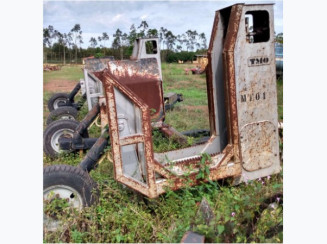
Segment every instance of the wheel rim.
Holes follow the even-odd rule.
[[[65,185],[57,185],[46,188],[43,192],[43,201],[50,201],[56,197],[60,199],[65,199],[68,203],[70,207],[80,210],[83,208],[83,204],[82,197],[77,191],[70,187]],[[60,225],[61,221],[55,219],[49,216],[44,212],[43,215],[43,222],[44,226],[47,230],[52,231],[56,230]]]
[[[59,119],[62,120],[75,120],[74,116],[67,114],[63,115],[61,115]]]
[[[59,104],[62,103],[66,104],[67,100],[66,98],[58,98],[53,102],[53,106],[55,110],[56,109],[60,107]]]
[[[63,136],[67,137],[68,135],[71,139],[73,136],[74,131],[71,129],[60,129],[53,134],[51,138],[51,146],[55,152],[59,153],[60,152],[64,150],[60,150],[59,145],[59,138],[61,138]]]

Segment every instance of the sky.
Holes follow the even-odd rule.
[[[118,28],[123,32],[129,33],[132,24],[138,27],[142,20],[146,20],[150,28],[155,28],[159,30],[162,27],[166,28],[176,35],[184,33],[189,29],[195,30],[199,33],[205,32],[207,40],[207,44],[209,43],[215,11],[228,6],[239,2],[250,3],[275,3],[274,8],[275,32],[279,33],[283,32],[283,1],[219,1],[214,1],[43,1],[43,28],[47,27],[51,25],[57,30],[62,33],[68,33],[73,27],[77,23],[81,25],[83,40],[82,48],[86,48],[90,45],[89,41],[91,37],[98,37],[104,32],[108,33],[110,39],[106,46],[110,46],[113,39],[113,35]]]

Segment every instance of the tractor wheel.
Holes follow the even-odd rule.
[[[77,116],[78,112],[74,107],[66,106],[62,107],[59,107],[59,108],[52,111],[49,115],[47,119],[47,125],[48,125],[57,120],[77,120]]]
[[[57,120],[59,121],[55,121],[48,126],[44,132],[43,139],[43,147],[44,153],[48,156],[52,158],[54,158],[58,156],[60,152],[64,151],[59,149],[59,138],[64,137],[72,138],[73,134],[75,130],[79,124],[79,122],[72,120]],[[88,132],[86,131],[83,136],[84,138],[88,138]]]
[[[74,167],[69,165],[52,165],[43,169],[43,190],[44,212],[43,216],[44,220],[43,222],[45,231],[53,231],[60,227],[60,222],[57,217],[64,214],[66,208],[71,207],[80,210],[97,202],[98,196],[98,192],[96,183],[92,179],[87,172],[78,167]]]
[[[59,108],[60,107],[59,104],[66,104],[69,102],[68,99],[69,95],[65,93],[56,93],[49,99],[48,104],[48,108],[50,112],[54,110]]]

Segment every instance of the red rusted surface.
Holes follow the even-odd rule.
[[[159,74],[159,69],[157,62],[155,58],[149,59],[143,59],[136,61],[125,60],[121,61],[112,61],[108,63],[108,70],[119,82],[119,83],[123,84],[132,90],[134,94],[138,96],[138,98],[143,100],[149,107],[152,120],[163,120],[164,107],[163,98],[163,93],[162,86]]]
[[[130,89],[138,99],[143,101],[150,109],[151,120],[156,121],[163,121],[164,117],[164,106],[162,85],[162,81],[160,80],[158,67],[157,62],[155,58],[149,59],[144,59],[136,61],[127,60],[119,61],[112,61],[108,62],[108,68],[100,72],[94,72],[94,74],[98,79],[102,80],[104,75],[110,73],[119,83],[124,85]]]
[[[115,171],[115,176],[118,181],[134,189],[151,198],[156,197],[166,191],[166,187],[176,190],[187,185],[195,185],[204,180],[196,179],[199,172],[201,156],[197,156],[193,158],[178,161],[174,163],[172,169],[170,165],[163,165],[157,162],[154,158],[152,143],[152,131],[150,119],[163,114],[163,110],[162,87],[160,81],[155,59],[140,63],[133,61],[110,61],[107,69],[95,75],[103,82],[107,103],[107,110],[110,128],[110,135]],[[203,181],[212,180],[216,180],[232,176],[232,178],[241,174],[239,136],[237,116],[236,97],[235,70],[233,53],[241,15],[242,11],[242,5],[234,5],[231,9],[230,21],[228,27],[223,53],[227,106],[226,111],[227,115],[227,125],[229,133],[229,143],[221,153],[210,155],[215,160],[213,164],[208,163],[210,173],[208,178]],[[134,104],[140,108],[142,120],[142,135],[136,135],[119,138],[114,87],[127,96]],[[146,183],[139,182],[123,174],[121,151],[120,147],[124,145],[136,144],[139,143],[144,143],[144,149],[146,164]],[[211,132],[216,132],[215,123],[216,116],[214,111],[213,90],[213,78],[210,74],[210,64],[208,70],[209,77],[207,78],[208,92]],[[167,126],[163,126],[162,131],[169,136],[175,136],[176,132]],[[155,180],[155,173],[160,174],[164,178],[157,182]],[[216,13],[214,24],[214,29],[218,24],[218,13]],[[182,173],[187,171],[190,167],[192,169],[186,176]],[[212,58],[210,50],[208,54],[209,60]],[[150,115],[151,109],[155,109],[154,114]],[[229,163],[233,159],[233,163]]]
[[[234,146],[234,158],[236,162],[241,162],[240,155],[239,132],[238,126],[237,111],[236,88],[235,75],[234,52],[235,45],[241,17],[243,5],[235,5],[232,6],[230,18],[225,41],[223,54],[224,64],[224,68],[225,80],[227,81],[228,107],[229,112],[228,116],[229,124],[229,134],[231,135],[231,139]]]
[[[116,174],[115,176],[118,181],[152,198],[157,196],[154,171],[152,140],[152,131],[150,119],[150,109],[144,101],[139,98],[125,85],[120,83],[114,75],[107,71],[102,74],[102,81],[106,92],[105,92],[108,103],[108,111],[110,131],[110,137],[113,153],[114,165]],[[113,93],[114,93],[113,86],[130,98],[133,103],[141,109],[142,125],[144,141],[144,149],[146,162],[146,172],[147,180],[146,178],[147,185],[141,183],[123,174],[122,167],[122,162],[120,146],[120,140],[118,131],[118,127],[116,109],[116,102]],[[136,136],[134,139],[140,142],[140,138]],[[128,143],[134,138],[132,136]]]
[[[132,136],[128,136],[120,138],[120,144],[121,146],[128,145],[132,144],[141,143],[144,141],[144,136],[142,135],[134,135]]]
[[[196,185],[203,181],[206,182],[210,179],[212,181],[229,177],[233,176],[233,177],[237,176],[241,174],[241,165],[236,163],[230,166],[228,163],[234,155],[233,150],[233,146],[228,144],[222,153],[224,155],[223,157],[216,166],[209,169],[210,171],[209,178],[201,180],[197,179],[198,171],[193,172],[185,176],[178,176],[171,173],[171,176],[169,177],[170,181],[165,181],[157,183],[157,193],[160,194],[166,192],[166,188],[171,188],[169,189],[176,190],[188,186]],[[194,160],[193,163],[198,163],[200,160]],[[165,168],[169,170],[169,166]]]
[[[216,120],[214,108],[214,98],[213,91],[212,62],[212,52],[214,40],[216,33],[218,25],[219,17],[219,13],[220,12],[216,11],[212,30],[209,46],[207,54],[208,56],[208,64],[206,70],[206,76],[207,92],[208,100],[209,120],[211,134],[216,134]]]
[[[100,114],[101,128],[104,128],[107,124],[108,126],[108,120],[106,108],[106,101],[104,96],[100,96],[99,98],[100,110]]]

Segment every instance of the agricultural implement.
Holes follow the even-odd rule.
[[[77,120],[78,112],[81,109],[85,102],[87,102],[88,111],[91,111],[94,106],[98,103],[100,96],[103,96],[103,89],[101,81],[95,78],[91,73],[103,70],[106,66],[106,62],[115,60],[112,56],[101,58],[88,58],[84,59],[84,69],[83,67],[84,79],[80,80],[69,94],[65,93],[55,93],[48,101],[48,108],[50,113],[47,119],[47,125],[48,125],[57,120],[65,119],[66,120]],[[144,38],[142,39],[137,39],[134,44],[133,53],[130,59],[137,60],[150,56],[157,59],[159,65],[161,65],[159,46],[152,46],[159,41],[155,38],[148,39]],[[183,100],[182,94],[177,94],[169,92],[171,93],[164,94],[165,108],[167,110],[171,109],[176,103]],[[75,102],[76,95],[81,91],[82,96]],[[161,69],[160,71],[160,76],[162,80]],[[155,47],[155,53],[152,51]]]
[[[88,72],[95,71],[99,71],[105,67],[100,64],[104,65],[108,61],[113,60],[113,57],[105,57],[107,58],[95,59],[90,59],[92,58],[85,59],[85,65],[83,70],[84,78],[79,81],[74,88],[69,94],[65,93],[55,93],[48,101],[48,108],[50,113],[47,119],[47,125],[51,124],[54,121],[62,119],[77,120],[77,116],[78,112],[82,107],[86,100],[89,112],[97,102],[99,96],[102,95],[102,86],[101,82],[93,78]],[[81,91],[82,96],[79,100],[75,102],[75,96]],[[92,65],[92,60],[97,60],[97,65]]]
[[[89,138],[88,132],[88,128],[95,124],[103,129],[107,123],[106,112],[101,104],[105,104],[103,92],[103,86],[102,82],[95,74],[104,70],[110,61],[114,65],[125,61],[115,61],[111,58],[89,58],[84,60],[84,79],[74,88],[73,93],[77,93],[79,84],[81,86],[86,99],[89,111],[82,121],[78,122],[74,120],[77,115],[77,110],[69,105],[60,107],[52,111],[48,118],[51,119],[51,123],[49,123],[44,132],[44,139],[43,148],[46,155],[51,157],[55,157],[62,151],[71,152],[90,149],[98,138]],[[122,82],[133,91],[151,107],[153,116],[153,120],[163,120],[165,111],[172,109],[177,102],[183,101],[183,95],[170,92],[164,95],[160,89],[155,94],[150,86],[145,82],[140,81],[132,82],[122,80]],[[141,39],[137,39],[134,44],[133,54],[129,63],[137,63],[142,65],[146,65],[143,60],[151,58],[156,59],[156,66],[161,67],[160,52],[157,46],[158,42],[158,38],[145,38]],[[161,69],[159,69],[160,82],[162,80]],[[78,106],[82,106],[80,101]],[[104,111],[100,114],[101,109]],[[99,119],[102,122],[98,123]]]
[[[152,142],[152,128],[157,128],[166,134],[183,141],[183,135],[164,123],[164,103],[162,97],[162,87],[160,63],[156,58],[150,57],[134,61],[108,61],[106,70],[95,72],[91,74],[102,82],[104,96],[99,98],[100,121],[105,125],[101,135],[78,166],[58,165],[49,166],[44,169],[44,200],[50,200],[53,195],[68,199],[74,207],[79,208],[93,204],[96,200],[95,184],[88,173],[97,166],[98,162],[105,154],[113,164],[115,180],[150,198],[155,198],[169,189],[176,190],[185,186],[196,185],[203,181],[233,178],[235,184],[277,173],[281,171],[279,155],[276,75],[274,40],[273,4],[253,5],[238,4],[216,11],[208,52],[208,64],[206,72],[210,130],[210,138],[203,143],[181,149],[154,154]],[[149,94],[150,102],[146,100],[147,96],[141,97],[144,93]],[[199,179],[200,172],[205,176]],[[110,150],[105,150],[110,143]]]

